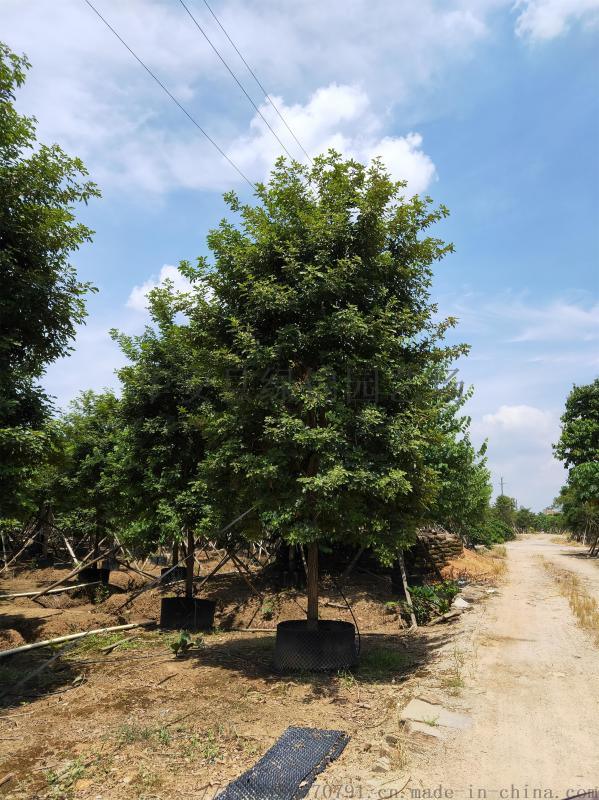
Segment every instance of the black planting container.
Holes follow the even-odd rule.
[[[213,627],[216,602],[205,599],[182,597],[170,597],[161,599],[160,628],[179,630],[186,630],[192,632],[211,629]]]
[[[306,620],[291,620],[278,623],[277,628],[274,661],[275,669],[282,671],[294,670],[315,671],[324,671],[346,669],[355,665],[357,661],[357,652],[355,642],[355,626],[349,622],[334,620],[319,620],[315,626]]]

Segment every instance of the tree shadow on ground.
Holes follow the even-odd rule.
[[[574,559],[584,560],[599,561],[599,552],[593,555],[589,555],[588,549],[584,551],[580,552],[563,551],[559,554],[569,558],[576,558]]]
[[[48,647],[0,658],[0,709],[11,708],[58,691],[65,686],[70,687],[77,675],[76,666],[61,656],[51,661],[57,652],[53,649]],[[44,619],[24,617],[16,613],[0,617],[0,630],[17,630],[26,638],[34,640],[36,630],[43,624]],[[47,667],[36,674],[31,674],[47,663]],[[21,683],[28,676],[32,677]]]
[[[349,670],[337,672],[278,672],[273,665],[275,634],[216,634],[207,636],[202,647],[190,654],[198,667],[210,666],[228,670],[246,678],[263,680],[271,684],[283,683],[310,684],[313,692],[305,702],[336,695],[342,681],[372,685],[379,684],[400,683],[417,673],[421,673],[433,660],[438,650],[452,642],[458,630],[446,627],[441,630],[420,630],[398,634],[361,634],[361,649],[357,665]]]

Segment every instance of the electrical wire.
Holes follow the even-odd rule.
[[[282,114],[277,107],[267,91],[234,42],[212,9],[207,0],[202,0],[212,16],[232,46],[252,77],[291,135],[308,160],[312,163],[312,158],[307,152],[294,132],[291,128]]]
[[[202,34],[211,47],[253,107],[290,159],[293,160],[293,156],[263,114],[220,52],[208,36],[189,8],[183,0],[179,1],[195,25]]]
[[[102,15],[89,0],[83,0],[94,12],[107,27],[136,60],[186,116],[192,123],[214,147],[236,171],[248,184],[252,189],[256,188],[254,184],[242,171],[216,142],[176,98],[165,85],[124,40],[115,29]]]

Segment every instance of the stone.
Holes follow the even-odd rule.
[[[450,711],[439,704],[433,704],[417,698],[412,700],[400,713],[400,720],[405,721],[409,720],[424,723],[431,727],[440,727],[464,730],[471,727],[471,718],[465,715]]]
[[[426,737],[430,739],[434,739],[443,740],[447,738],[448,734],[448,730],[439,726],[429,725],[423,722],[408,720],[405,725],[405,731],[409,736]]]
[[[462,597],[458,596],[453,600],[452,607],[459,609],[466,609],[471,608],[471,604]]]
[[[374,772],[381,773],[385,773],[391,771],[391,763],[388,757],[382,757],[377,760],[372,768]]]

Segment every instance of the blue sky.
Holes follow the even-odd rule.
[[[427,192],[452,211],[437,233],[456,244],[456,253],[439,265],[433,293],[443,315],[454,314],[461,320],[454,338],[471,343],[471,355],[460,363],[461,378],[476,389],[468,408],[475,441],[489,440],[488,457],[496,490],[503,475],[507,493],[538,510],[551,502],[564,479],[563,468],[551,455],[565,398],[573,383],[590,382],[599,371],[599,0],[419,0],[302,0],[215,0],[212,6],[311,154],[331,146],[364,160],[381,154],[394,176],[408,178],[410,191]],[[96,232],[93,244],[82,249],[75,259],[81,277],[99,286],[71,357],[50,366],[44,383],[62,407],[82,389],[117,385],[114,372],[123,360],[106,332],[113,326],[133,333],[145,325],[144,293],[182,259],[205,253],[205,234],[225,212],[221,192],[233,187],[245,195],[249,189],[154,84],[81,0],[0,0],[1,39],[28,55],[34,66],[17,102],[21,111],[37,115],[40,139],[60,142],[70,153],[81,155],[104,194],[81,215]],[[280,148],[176,0],[97,0],[97,7],[156,72],[251,179],[263,179]],[[260,105],[263,100],[200,0],[190,0],[190,7]],[[266,105],[262,110],[291,149],[295,144]]]

